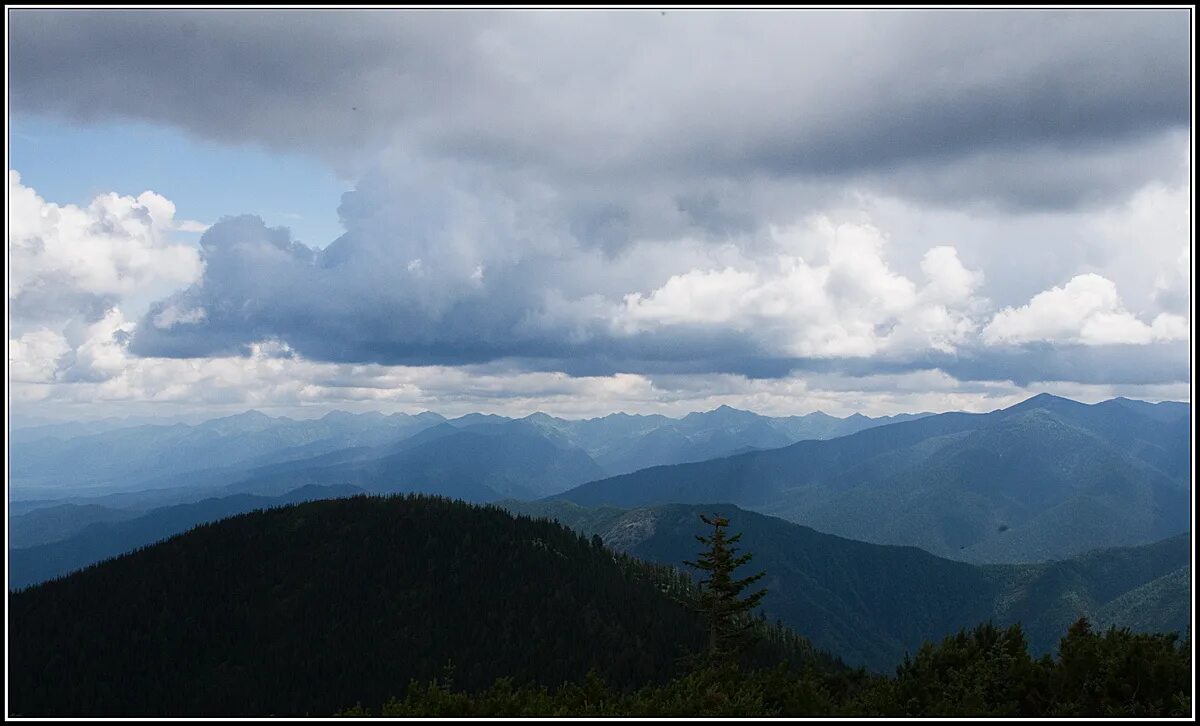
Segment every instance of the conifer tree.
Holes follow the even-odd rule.
[[[711,518],[701,514],[702,521],[714,529],[710,536],[697,535],[696,539],[707,547],[696,560],[683,563],[707,574],[705,579],[700,580],[700,588],[695,610],[705,617],[708,629],[708,642],[705,659],[712,665],[726,665],[734,663],[736,659],[754,640],[754,621],[750,616],[750,611],[757,606],[767,592],[764,588],[743,598],[742,591],[766,575],[764,571],[741,579],[734,579],[734,571],[752,558],[752,554],[748,553],[738,556],[735,545],[741,538],[741,532],[729,537],[725,531],[730,521],[717,513]]]

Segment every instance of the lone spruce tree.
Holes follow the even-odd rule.
[[[739,655],[754,641],[753,622],[749,612],[757,606],[767,592],[764,588],[743,598],[742,591],[766,575],[765,571],[740,579],[734,579],[733,572],[752,558],[750,553],[737,556],[737,548],[733,546],[741,539],[741,532],[729,537],[725,531],[729,524],[729,519],[716,514],[711,518],[701,514],[702,521],[714,529],[710,536],[696,536],[697,540],[707,546],[696,561],[684,561],[687,565],[707,573],[707,578],[700,580],[700,592],[694,609],[706,618],[709,636],[705,660],[709,666],[734,665]]]

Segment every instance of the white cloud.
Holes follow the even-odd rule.
[[[201,306],[187,310],[180,310],[177,306],[172,305],[167,307],[152,318],[152,324],[160,328],[168,328],[182,324],[197,324],[204,321],[207,316],[206,311]]]
[[[986,344],[1017,344],[1040,341],[1089,345],[1122,344],[1145,344],[1153,342],[1186,339],[1188,332],[1187,321],[1178,316],[1162,313],[1149,325],[1126,310],[1113,282],[1097,274],[1089,273],[1075,276],[1064,285],[1037,294],[1024,306],[1018,308],[1008,307],[998,312],[981,333]]]
[[[47,395],[46,386],[73,389],[76,384],[105,382],[122,377],[131,363],[125,345],[137,325],[125,317],[126,303],[136,311],[158,297],[198,280],[203,270],[197,247],[176,242],[171,233],[181,229],[197,229],[197,223],[175,220],[175,204],[150,190],[135,197],[109,193],[96,196],[86,207],[49,203],[22,182],[18,172],[9,170],[9,299],[11,316],[9,346],[10,382],[37,384],[24,395]],[[159,316],[165,326],[202,320],[203,310],[170,310]]]
[[[19,337],[9,339],[8,359],[9,363],[9,383],[49,383],[54,380],[59,358],[71,348],[61,333],[42,327],[33,331],[27,332]]]
[[[1124,203],[1094,215],[1082,226],[1090,239],[1089,252],[1095,265],[1094,271],[1117,282],[1128,305],[1136,312],[1148,311],[1148,303],[1170,312],[1184,315],[1189,307],[1189,298],[1191,230],[1190,143],[1185,137],[1176,156],[1182,177],[1177,184],[1151,183],[1138,190]]]
[[[193,220],[180,220],[173,225],[172,229],[180,232],[193,233],[202,233],[208,229],[211,225]]]
[[[70,349],[59,358],[56,379],[65,382],[87,381],[94,382],[106,381],[119,376],[126,370],[127,362],[126,343],[136,324],[126,320],[119,308],[110,308],[100,320],[88,324],[77,320],[70,322],[65,331],[65,339]]]
[[[727,268],[723,270],[696,270],[672,276],[664,285],[646,296],[638,292],[625,295],[626,316],[621,321],[631,332],[655,325],[667,325],[683,323],[704,323],[713,324],[728,323],[747,313],[749,304],[746,297],[762,287],[757,273]],[[760,294],[756,301],[769,309],[774,301],[764,300]]]
[[[1190,250],[1189,246],[1183,246],[1173,264],[1158,274],[1155,280],[1153,296],[1154,300],[1165,309],[1177,312],[1190,312],[1191,295],[1190,284],[1191,275]]]
[[[9,170],[9,298],[12,316],[32,320],[63,319],[77,314],[95,319],[107,308],[132,295],[152,299],[198,280],[203,268],[195,245],[174,243],[169,233],[176,228],[174,203],[149,190],[135,197],[108,193],[95,197],[87,207],[48,203],[31,188],[22,184],[19,172]]]
[[[1190,336],[1190,324],[1188,319],[1182,316],[1168,313],[1161,313],[1154,318],[1151,325],[1155,340],[1188,340]]]
[[[922,287],[891,269],[885,259],[886,235],[870,224],[835,223],[823,215],[810,219],[806,229],[775,229],[777,248],[786,252],[749,265],[747,269],[696,269],[672,276],[664,285],[648,294],[628,293],[614,323],[623,333],[651,331],[675,325],[724,326],[753,334],[778,354],[805,357],[864,357],[885,353],[903,353],[931,349],[950,353],[977,328],[971,317],[982,303],[973,296],[983,276],[962,266],[954,247],[941,246],[928,250],[920,266],[928,279]],[[825,256],[825,262],[811,262],[787,249],[811,249]],[[819,248],[811,243],[813,236],[822,240]]]
[[[928,301],[949,304],[956,304],[968,302],[975,291],[983,282],[983,273],[969,270],[963,266],[954,247],[946,246],[938,246],[927,251],[922,260],[921,267],[929,281],[922,294]]]
[[[136,325],[125,319],[119,308],[110,308],[101,319],[91,322],[76,319],[69,322],[61,333],[42,327],[9,339],[10,382],[52,384],[99,383],[124,375],[133,360],[126,351],[126,341]]]

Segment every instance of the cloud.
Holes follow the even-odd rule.
[[[716,248],[674,240],[634,246],[614,261],[553,227],[539,225],[534,239],[522,236],[522,221],[504,219],[485,228],[469,213],[425,223],[418,212],[406,226],[391,218],[398,203],[386,206],[379,220],[350,199],[342,207],[348,233],[322,251],[292,241],[284,228],[268,228],[254,216],[220,220],[200,240],[206,272],[194,285],[154,305],[133,336],[133,349],[138,355],[183,357],[232,354],[267,336],[282,339],[307,358],[324,361],[451,365],[520,358],[533,367],[580,372],[639,372],[685,365],[695,372],[726,370],[779,376],[795,359],[919,355],[931,350],[950,354],[973,333],[979,300],[973,294],[983,276],[964,267],[951,247],[932,248],[921,263],[925,279],[920,285],[888,268],[886,235],[869,224],[837,223],[822,215],[751,241]],[[669,262],[661,254],[669,249],[686,254]],[[691,249],[691,269],[674,273],[670,264],[685,266]]]
[[[156,328],[170,328],[176,325],[192,325],[197,324],[205,320],[207,315],[203,308],[194,308],[183,312],[174,306],[168,306],[152,317],[151,322]]]
[[[912,257],[922,237],[903,232],[903,246],[870,219],[877,201],[757,232],[729,236],[722,245],[696,237],[637,240],[618,252],[585,244],[549,206],[486,187],[467,192],[460,177],[442,186],[422,185],[426,169],[418,166],[407,176],[368,180],[345,198],[341,211],[347,234],[322,250],[308,247],[252,216],[224,218],[205,232],[197,249],[171,243],[149,209],[169,210],[167,201],[103,195],[87,210],[48,204],[14,178],[15,191],[38,204],[14,205],[14,230],[49,224],[64,208],[78,229],[97,219],[117,220],[140,234],[130,236],[150,250],[131,271],[110,262],[104,284],[75,285],[96,296],[94,305],[62,305],[59,318],[21,319],[10,340],[10,363],[23,379],[67,386],[125,380],[132,360],[235,360],[269,344],[314,364],[454,367],[513,366],[522,371],[591,378],[625,374],[661,377],[729,374],[782,380],[798,375],[892,376],[915,370],[943,370],[957,379],[1030,382],[1051,380],[1148,385],[1187,379],[1187,320],[1163,307],[1136,316],[1103,284],[1092,308],[1069,299],[1050,306],[1083,314],[1064,334],[1005,322],[1012,315],[1042,320],[1043,298],[1003,309],[981,337],[980,332],[996,309],[983,285],[993,276],[965,263],[957,247],[940,242]],[[1186,289],[1187,254],[1160,272],[1161,290]],[[53,246],[69,261],[92,236],[57,235]],[[128,277],[154,289],[178,285],[196,273],[188,285],[160,299],[139,297]],[[57,257],[15,256],[14,280],[30,279],[29,270]],[[157,250],[164,247],[188,265],[153,264]],[[1141,342],[1136,356],[1112,351],[1116,341]]]
[[[10,381],[49,384],[99,383],[124,375],[129,363],[127,344],[135,323],[126,320],[118,308],[110,308],[100,320],[89,322],[73,318],[61,333],[42,326],[9,340]]]
[[[64,337],[68,349],[56,360],[55,380],[66,383],[107,381],[122,374],[126,366],[126,346],[130,335],[134,328],[134,323],[125,319],[119,308],[111,308],[102,319],[89,324],[74,320],[67,326]]]
[[[1145,344],[1156,341],[1182,340],[1187,338],[1189,326],[1185,318],[1168,313],[1159,313],[1149,325],[1125,310],[1114,283],[1100,275],[1089,273],[1076,276],[1061,287],[1055,287],[1034,296],[1027,305],[1017,308],[1008,307],[998,312],[981,334],[987,344],[1018,344],[1036,341],[1071,343],[1086,345],[1127,344]]]
[[[1174,265],[1158,274],[1155,280],[1153,297],[1156,303],[1167,309],[1180,312],[1190,311],[1191,292],[1190,287],[1191,274],[1190,257],[1190,249],[1185,246],[1180,251]]]
[[[895,268],[891,236],[867,221],[819,216],[720,246],[689,239],[639,243],[613,257],[560,233],[526,240],[518,232],[532,220],[514,216],[507,226],[483,223],[505,216],[450,214],[456,225],[436,219],[407,228],[397,223],[395,203],[374,207],[361,198],[344,205],[349,233],[324,250],[312,250],[251,216],[222,219],[201,237],[202,276],[189,286],[149,307],[135,322],[116,305],[97,318],[74,315],[55,329],[39,324],[9,339],[10,382],[15,410],[67,416],[261,408],[294,413],[327,407],[459,413],[475,410],[521,415],[538,409],[565,416],[601,415],[616,410],[678,414],[729,404],[782,415],[819,409],[838,414],[948,409],[987,410],[1015,402],[1036,390],[1053,390],[1092,400],[1115,395],[1188,399],[1188,343],[1161,316],[1146,324],[1163,341],[1134,346],[1038,342],[1000,346],[981,345],[978,328],[993,308],[979,293],[985,278],[947,244],[926,248],[909,276]],[[1099,314],[1128,315],[1109,286],[1099,284]]]
[[[194,246],[172,242],[169,232],[176,228],[174,203],[149,190],[135,197],[110,193],[96,196],[87,207],[47,203],[32,189],[22,184],[18,171],[9,171],[9,306],[14,319],[34,321],[55,320],[79,315],[90,321],[102,318],[108,309],[129,296],[162,296],[201,277],[200,257]]]
[[[1124,296],[1135,312],[1149,315],[1156,309],[1186,316],[1190,310],[1190,249],[1192,245],[1192,199],[1190,180],[1190,148],[1180,154],[1176,163],[1182,171],[1179,182],[1174,184],[1150,183],[1138,190],[1122,203],[1088,217],[1082,226],[1084,233],[1095,241],[1088,247],[1097,264],[1095,271],[1117,282]]]
[[[86,207],[49,203],[22,182],[18,172],[9,170],[9,350],[10,382],[67,387],[83,383],[100,383],[123,376],[128,364],[127,345],[137,324],[121,311],[126,304],[135,309],[202,278],[203,266],[196,246],[175,242],[171,234],[180,228],[173,202],[149,190],[134,197],[112,193],[97,195]],[[197,320],[196,312],[170,311],[159,319],[176,325]]]
[[[194,220],[180,220],[174,224],[173,229],[177,231],[191,233],[201,233],[207,230],[210,225],[205,224]]]
[[[969,301],[982,280],[982,273],[966,269],[959,259],[955,248],[947,246],[939,246],[929,250],[922,259],[921,268],[930,280],[924,292],[925,297],[930,301],[948,304],[961,304]]]
[[[261,339],[282,339],[303,357],[318,361],[396,365],[473,365],[505,360],[529,369],[595,377],[624,372],[656,375],[726,373],[777,378],[799,371],[841,371],[851,374],[941,368],[965,380],[1104,380],[1146,383],[1187,378],[1186,359],[1170,343],[1188,338],[1187,320],[1146,298],[1147,311],[1126,307],[1109,277],[1078,271],[1077,243],[1053,239],[1081,226],[1078,213],[1043,221],[1040,229],[1023,222],[927,219],[920,209],[895,210],[868,196],[854,206],[760,231],[729,234],[720,245],[699,235],[639,239],[616,251],[581,241],[547,198],[490,186],[488,180],[465,180],[442,166],[439,185],[424,183],[430,169],[418,166],[399,176],[370,177],[345,196],[340,211],[347,233],[324,249],[309,248],[252,216],[222,219],[200,238],[205,274],[195,284],[154,304],[133,333],[131,350],[137,355],[183,357],[236,355]],[[1047,296],[1013,287],[1039,258],[1024,262],[1018,243],[1032,252],[1051,250],[1072,283]],[[1175,237],[1143,237],[1143,258],[1155,261]],[[1106,350],[1113,344],[1144,346],[1141,364]],[[986,270],[970,263],[944,231],[960,237],[970,256],[993,265]],[[1128,238],[1113,222],[1103,244],[1125,245]],[[902,232],[893,235],[871,221],[876,209]],[[931,223],[938,241],[916,255]]]
[[[1156,177],[1143,158],[1156,137],[1188,127],[1190,75],[1188,20],[1182,11],[1119,11],[862,13],[795,11],[737,14],[705,12],[520,13],[399,11],[312,12],[200,11],[163,13],[20,10],[10,16],[10,97],[17,112],[52,113],[87,121],[131,118],[175,125],[207,138],[317,154],[354,174],[387,147],[534,177],[572,191],[579,204],[591,206],[597,226],[619,236],[627,215],[638,217],[637,202],[594,193],[622,182],[675,199],[681,215],[713,229],[744,224],[749,206],[731,206],[723,187],[772,184],[780,180],[861,181],[879,191],[956,204],[970,199],[1014,207],[1070,207],[1118,197]]]
[[[14,412],[75,419],[109,415],[165,415],[205,409],[213,415],[258,407],[277,415],[313,416],[332,409],[418,412],[431,409],[450,416],[479,411],[520,417],[537,410],[571,418],[598,416],[617,411],[678,415],[728,404],[772,415],[804,414],[816,410],[842,416],[857,412],[874,415],[933,410],[987,411],[1016,403],[1035,392],[1048,391],[1091,402],[1122,395],[1153,400],[1187,400],[1191,396],[1189,383],[1083,383],[1035,379],[1028,383],[962,380],[940,369],[858,375],[837,372],[805,372],[778,378],[750,378],[736,374],[622,374],[577,377],[554,371],[530,371],[505,366],[396,366],[325,363],[307,360],[276,340],[251,344],[246,355],[188,359],[136,357],[117,346],[110,350],[122,360],[119,369],[109,367],[110,376],[54,383],[44,376],[12,376],[10,393]],[[43,360],[52,367],[63,345],[53,335],[25,336],[16,347],[10,339],[10,368],[21,370],[13,353],[46,342]]]
[[[927,367],[938,367],[959,380],[990,381],[1009,381],[1020,386],[1032,386],[1040,382],[1071,382],[1090,385],[1139,386],[1179,383],[1191,381],[1188,340],[1174,340],[1136,345],[1124,344],[1090,345],[1041,342],[1029,342],[1017,346],[980,344],[966,350],[960,350],[955,356],[926,360]]]
[[[1185,12],[668,13],[516,13],[17,10],[10,14],[10,90],[14,113],[51,114],[85,123],[130,120],[172,125],[204,138],[316,155],[356,182],[338,208],[345,234],[325,246],[302,244],[256,217],[232,214],[210,226],[174,218],[174,205],[156,194],[99,197],[85,208],[48,204],[10,173],[13,202],[10,364],[30,381],[23,395],[180,402],[383,400],[397,405],[542,396],[565,411],[588,409],[587,401],[664,401],[666,380],[679,380],[680,401],[755,401],[778,408],[807,381],[823,380],[825,401],[872,381],[920,385],[973,405],[1000,390],[1053,383],[1152,391],[1190,379],[1190,52]],[[198,246],[173,240],[200,232]],[[875,391],[861,405],[884,407]],[[479,394],[457,399],[456,386]]]
[[[963,267],[952,247],[931,248],[921,263],[928,282],[919,290],[914,282],[890,270],[884,256],[886,237],[873,225],[837,224],[821,216],[810,221],[811,231],[825,238],[825,264],[811,263],[799,256],[784,255],[753,270],[696,270],[672,276],[666,284],[647,295],[628,293],[613,325],[624,332],[662,332],[673,326],[686,325],[753,331],[762,348],[784,358],[863,357],[930,350],[953,352],[975,329],[968,309],[978,306],[972,295],[982,276]]]
[[[47,328],[42,327],[24,334],[16,338],[10,338],[8,342],[9,385],[25,383],[50,383],[54,380],[60,357],[71,349],[63,335]]]

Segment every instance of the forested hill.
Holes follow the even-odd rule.
[[[817,647],[834,652],[852,666],[863,665],[888,674],[927,639],[935,640],[989,619],[1003,625],[1020,622],[1035,656],[1052,651],[1070,624],[1085,615],[1097,626],[1128,626],[1140,631],[1185,633],[1190,619],[1190,535],[1182,535],[1139,547],[1103,549],[1070,559],[1027,565],[974,565],[940,558],[916,548],[865,543],[823,533],[779,518],[742,510],[729,504],[665,505],[625,510],[612,507],[581,507],[565,501],[510,502],[501,504],[512,511],[556,520],[587,536],[598,535],[608,547],[653,562],[678,563],[694,549],[693,529],[700,514],[718,512],[728,517],[754,556],[751,566],[769,573],[762,583],[772,591],[762,607],[768,616],[809,637]]]
[[[498,677],[551,685],[582,678],[591,668],[619,687],[661,682],[675,674],[679,656],[705,642],[698,618],[664,590],[664,570],[620,557],[557,524],[437,497],[355,497],[261,510],[202,526],[160,543],[9,596],[9,713],[30,716],[206,716],[327,715],[356,702],[376,703],[404,690],[410,679],[440,677],[448,660],[454,663],[454,684],[470,689],[489,685]],[[771,640],[758,653],[768,662],[811,658],[806,642],[790,636]]]

